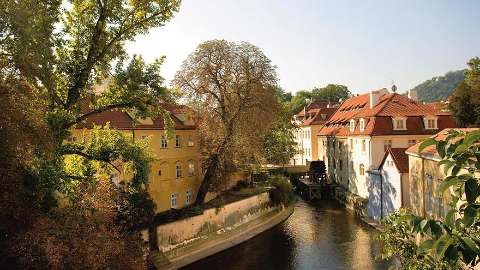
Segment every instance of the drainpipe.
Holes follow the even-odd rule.
[[[383,176],[379,171],[380,181],[380,210],[381,218],[382,220],[384,216],[383,213]]]

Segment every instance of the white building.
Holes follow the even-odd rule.
[[[318,136],[318,158],[326,162],[328,172],[330,180],[341,185],[349,192],[368,199],[372,184],[368,176],[368,171],[377,170],[384,157],[385,151],[389,148],[407,148],[445,128],[456,127],[450,113],[442,111],[431,104],[420,104],[405,96],[390,92],[385,88],[365,94],[352,97],[344,101],[338,109],[319,131]]]
[[[311,103],[300,112],[294,116],[294,123],[298,128],[295,132],[294,136],[298,152],[290,161],[290,165],[307,165],[309,161],[318,160],[318,148],[316,135],[326,122],[331,115],[336,111],[335,107],[326,102],[317,102],[315,103]]]

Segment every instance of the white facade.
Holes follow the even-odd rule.
[[[311,126],[304,126],[297,129],[294,134],[294,138],[297,145],[297,149],[298,153],[294,155],[293,159],[290,161],[291,165],[307,165],[307,162],[312,161],[313,156],[312,141],[312,130]]]
[[[333,137],[328,138],[323,136],[318,137],[318,152],[319,159],[325,161],[330,179],[341,184],[351,192],[365,198],[369,197],[370,180],[367,171],[376,170],[382,161],[387,147],[398,148],[408,148],[414,142],[418,142],[430,136],[428,135],[402,135],[380,136],[357,136]]]
[[[408,173],[401,173],[393,159],[392,155],[389,152],[379,170],[371,171],[369,173],[370,183],[367,210],[368,216],[374,219],[380,219],[384,218],[393,212],[401,208],[408,200]]]

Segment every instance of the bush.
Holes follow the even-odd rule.
[[[287,205],[291,204],[294,200],[293,186],[292,185],[289,180],[285,177],[276,175],[277,176],[270,176],[268,180],[271,185],[273,188],[269,191],[269,195],[272,202],[276,204],[280,204]]]

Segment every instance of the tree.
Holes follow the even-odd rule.
[[[449,71],[445,75],[441,76],[434,77],[421,83],[413,88],[412,87],[412,91],[416,91],[417,96],[419,101],[426,102],[431,102],[442,101],[446,100],[451,96],[454,91],[464,79],[465,70]]]
[[[201,123],[199,125],[200,138],[202,151],[205,157],[205,174],[197,195],[196,204],[203,203],[207,192],[220,187],[228,180],[229,172],[240,166],[247,166],[259,158],[262,154],[262,138],[275,119],[279,108],[279,104],[276,93],[277,87],[277,75],[269,59],[255,46],[245,42],[237,44],[223,40],[211,40],[200,44],[195,51],[184,62],[181,68],[175,75],[174,83],[182,92],[186,101],[200,112]]]
[[[381,239],[386,240],[387,246],[385,255],[389,257],[401,255],[401,260],[407,262],[402,265],[402,269],[461,269],[463,265],[473,267],[479,263],[480,259],[480,183],[479,174],[480,162],[478,158],[480,154],[480,131],[476,130],[467,133],[457,130],[451,130],[445,140],[426,139],[419,147],[419,153],[428,146],[434,145],[441,159],[439,164],[448,175],[441,183],[438,192],[450,191],[450,197],[449,210],[444,220],[434,220],[420,217],[405,212],[395,215],[388,219],[385,230],[381,235]],[[414,241],[416,236],[420,236],[421,240],[419,244]],[[392,232],[401,239],[391,239]],[[417,267],[407,267],[413,264]],[[418,260],[416,264],[413,260]]]
[[[97,176],[118,169],[118,160],[132,172],[132,179],[126,186],[128,198],[137,199],[143,197],[139,202],[148,202],[147,194],[148,181],[146,173],[150,159],[143,142],[134,142],[128,137],[106,127],[94,131],[94,139],[71,143],[67,139],[75,125],[96,114],[113,109],[134,111],[137,117],[157,117],[164,116],[166,121],[171,124],[165,111],[158,106],[159,102],[168,99],[168,91],[163,85],[163,78],[158,74],[163,58],[147,65],[140,56],[128,57],[124,48],[125,42],[133,40],[137,35],[147,33],[151,28],[164,25],[178,11],[180,0],[139,0],[135,1],[103,0],[44,1],[22,0],[18,1],[0,0],[0,62],[2,66],[0,73],[0,81],[10,100],[15,100],[16,91],[21,89],[35,97],[31,106],[38,107],[41,113],[36,126],[45,128],[32,131],[48,136],[48,148],[33,147],[31,161],[23,163],[28,185],[24,189],[32,207],[38,207],[53,217],[52,222],[75,228],[75,223],[90,215],[81,213],[79,218],[68,226],[64,214],[55,214],[59,201],[75,202],[81,187],[100,183]],[[152,204],[140,203],[150,209],[136,209],[147,215],[152,213]],[[40,252],[46,254],[51,243],[47,241],[40,245]],[[83,240],[79,234],[78,244],[89,243],[87,234]],[[82,106],[82,101],[87,101],[91,104],[89,110]],[[111,254],[104,259],[111,260],[113,255],[117,260],[124,257]],[[113,229],[113,223],[105,222],[102,226]],[[109,200],[107,206],[116,207],[113,201]],[[102,90],[93,86],[103,84]],[[71,258],[80,254],[68,253]],[[81,259],[96,259],[88,256]],[[47,256],[49,265],[52,258]],[[10,177],[5,181],[14,181]],[[95,193],[88,193],[90,198]],[[105,265],[98,268],[109,268]]]
[[[312,89],[311,91],[302,90],[297,92],[291,99],[288,104],[290,112],[292,116],[297,113],[301,111],[310,102],[331,102],[332,104],[336,104],[350,97],[351,93],[346,86],[342,85],[332,84],[328,84],[327,86],[320,88],[317,87]]]
[[[463,127],[470,126],[476,126],[480,124],[480,58],[476,57],[471,59],[468,63],[469,67],[465,72],[465,79],[458,85],[450,99],[449,108],[453,113],[459,126]]]
[[[350,97],[351,93],[346,86],[342,85],[332,84],[328,84],[328,85],[322,88],[315,88],[311,91],[313,100],[319,102],[319,101],[323,101],[330,102],[334,104],[344,100]]]
[[[291,115],[285,105],[283,105],[282,110],[278,119],[272,127],[268,131],[263,138],[264,156],[267,162],[271,164],[282,165],[282,166],[288,163],[291,158],[297,153],[296,144],[293,133],[296,128],[292,122]]]

